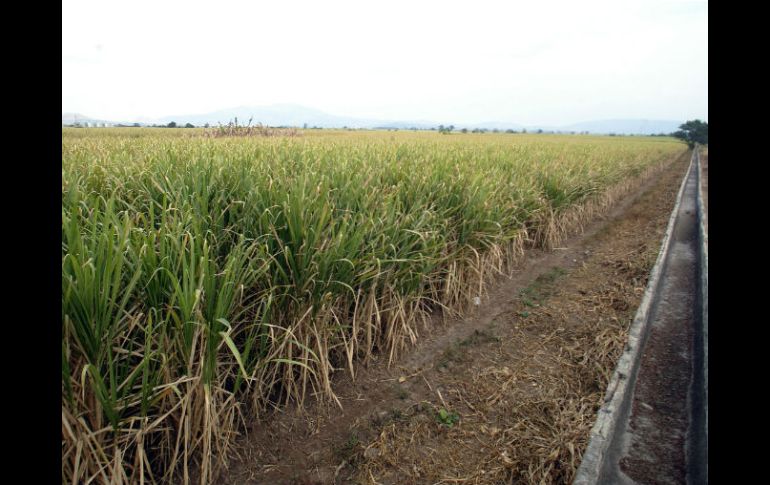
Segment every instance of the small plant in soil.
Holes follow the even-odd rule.
[[[467,360],[467,355],[463,348],[490,342],[499,342],[502,340],[497,336],[493,335],[491,331],[486,329],[479,330],[477,329],[470,335],[464,339],[453,343],[443,352],[438,360],[437,368],[442,369],[448,369],[451,364],[463,362]]]
[[[553,288],[550,287],[559,279],[568,273],[565,269],[557,266],[552,268],[545,273],[538,276],[532,284],[520,291],[519,295],[523,304],[528,307],[539,307],[545,299],[551,295]],[[519,312],[519,315],[524,317],[528,316],[528,312]]]
[[[398,409],[393,409],[390,416],[391,420],[395,422],[403,421],[406,417],[402,411]]]
[[[526,297],[522,297],[522,303],[526,306],[531,307],[535,307],[539,306],[539,304],[534,302],[530,299]]]
[[[459,345],[463,347],[484,343],[493,342],[499,342],[500,338],[494,335],[488,330],[484,329],[485,330],[474,330],[473,334],[468,337],[460,342]]]
[[[436,416],[436,420],[442,425],[446,426],[450,428],[459,421],[460,418],[458,414],[454,412],[451,412],[442,407],[437,412]]]
[[[335,448],[335,454],[341,459],[350,462],[355,458],[356,450],[360,442],[357,433],[354,431],[350,433],[350,434],[347,440],[341,445]]]

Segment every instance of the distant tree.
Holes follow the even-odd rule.
[[[133,127],[140,127],[140,124],[138,122],[134,122],[136,123],[133,123]]]
[[[499,133],[499,129],[495,128],[491,131],[493,131],[493,133]]]
[[[169,128],[176,128],[177,126],[176,122],[172,121],[166,125]]]
[[[524,134],[528,133],[527,132],[527,131],[524,127],[522,130],[523,135]]]
[[[443,133],[445,128],[444,129],[444,125],[439,125],[438,130],[441,133]]]
[[[508,129],[504,132],[510,134],[515,134],[516,132],[512,129]]]
[[[210,127],[209,123],[205,123],[204,128],[208,128]]]
[[[462,127],[461,132],[464,134],[468,132],[467,128],[463,128]]]
[[[673,137],[678,138],[686,142],[691,150],[694,147],[696,143],[703,144],[708,144],[708,123],[695,119],[697,120],[690,120],[679,126],[680,129],[672,134]]]
[[[188,123],[185,124],[185,128],[194,128],[196,127],[192,124],[188,122]]]
[[[448,133],[450,133],[455,129],[454,125],[450,125],[447,129]]]
[[[542,134],[543,132],[543,130],[542,129],[538,129],[537,132],[538,134]]]
[[[303,125],[303,129],[307,129],[308,127],[307,123],[304,123]]]

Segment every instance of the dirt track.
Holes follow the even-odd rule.
[[[227,484],[427,483],[569,483],[578,465],[603,394],[626,338],[625,332],[639,303],[690,156],[685,153],[671,167],[641,187],[634,197],[629,197],[606,218],[587,227],[583,235],[570,239],[551,252],[530,251],[512,279],[500,281],[474,315],[424,332],[420,343],[389,370],[383,361],[361,370],[354,383],[341,372],[335,386],[343,408],[318,402],[303,413],[291,408],[255,424],[238,460],[218,483]]]

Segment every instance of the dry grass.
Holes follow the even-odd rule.
[[[483,339],[464,349],[463,356],[445,373],[433,377],[432,387],[441,391],[433,400],[412,406],[399,413],[401,418],[382,427],[378,438],[361,449],[377,449],[376,454],[360,455],[356,477],[362,483],[455,483],[486,484],[495,483],[568,484],[573,479],[611,374],[625,342],[627,324],[644,287],[647,271],[654,260],[654,251],[640,247],[635,258],[604,259],[601,263],[617,280],[590,276],[597,268],[580,269],[566,279],[558,274],[545,278],[527,295],[536,305],[522,303],[498,319],[490,331],[502,341]],[[443,406],[460,414],[460,423],[449,428],[436,421],[434,412]],[[571,298],[575,294],[582,295],[580,299]],[[584,281],[579,287],[573,281]]]
[[[512,366],[500,366],[494,361],[453,384],[445,382],[444,404],[461,415],[460,423],[448,430],[434,419],[432,410],[442,405],[438,398],[434,404],[420,406],[406,412],[407,422],[392,423],[384,427],[378,440],[369,446],[379,449],[379,455],[360,466],[360,477],[376,477],[381,484],[400,474],[420,483],[435,483],[461,480],[465,483],[570,483],[581,459],[578,451],[583,449],[603,392],[595,383],[603,381],[607,369],[611,369],[623,345],[622,332],[617,328],[585,328],[583,333],[570,335],[570,345],[557,354],[544,358],[543,348],[520,349],[516,359],[500,354],[499,361],[518,363]]]

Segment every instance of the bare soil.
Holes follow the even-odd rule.
[[[580,462],[609,379],[626,340],[626,332],[642,296],[689,159],[687,152],[623,201],[608,215],[550,252],[529,250],[512,277],[500,280],[472,315],[439,323],[389,369],[386,356],[359,370],[354,381],[344,371],[335,377],[334,387],[343,407],[320,401],[277,411],[254,423],[218,484],[413,484],[570,483]]]

